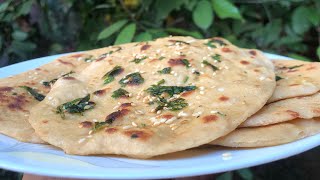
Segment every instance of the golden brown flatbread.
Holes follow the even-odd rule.
[[[118,49],[115,47],[113,48],[104,48],[92,51],[85,52],[64,56],[54,61],[32,70],[6,78],[0,79],[0,106],[1,110],[0,117],[0,133],[1,133],[25,142],[40,143],[45,143],[35,133],[28,121],[30,109],[41,101],[44,97],[50,91],[51,87],[57,79],[63,77],[68,78],[75,73],[80,72],[89,65],[91,61],[99,59],[100,58],[94,56],[98,52],[103,52],[107,53]],[[30,94],[31,91],[34,95]]]
[[[292,120],[298,118],[306,119],[310,119],[314,117],[320,117],[320,93],[316,93],[316,94],[308,96],[286,99],[282,100],[266,105],[260,110],[255,114],[247,119],[246,121],[242,123],[240,127],[253,127],[269,125],[287,121]]]
[[[273,60],[276,69],[277,81],[277,85],[275,90],[272,96],[268,101],[268,103],[299,96],[305,96],[313,94],[320,90],[320,62],[308,62],[296,60]]]
[[[275,87],[275,77],[272,63],[259,50],[249,50],[241,49],[220,38],[199,40],[189,37],[171,37],[143,43],[138,43],[130,48],[123,48],[107,57],[102,61],[95,61],[83,71],[72,78],[62,78],[57,81],[46,98],[32,109],[29,121],[41,138],[51,144],[61,148],[67,153],[84,155],[95,154],[119,154],[133,157],[146,158],[167,153],[179,151],[198,146],[209,142],[232,131],[248,117],[258,111],[272,94]]]
[[[290,121],[282,123],[267,126],[259,127],[255,127],[241,128],[237,129],[229,134],[214,141],[209,144],[231,147],[258,147],[273,146],[287,143],[291,142],[310,136],[320,133],[320,118],[304,119],[297,119]]]

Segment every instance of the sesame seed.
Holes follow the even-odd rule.
[[[213,110],[209,112],[213,114],[214,114],[218,112],[219,111]]]
[[[155,113],[157,114],[161,114],[161,110],[159,110]]]
[[[201,67],[204,67],[204,64],[201,64]]]
[[[88,134],[90,134],[90,136],[93,132],[91,129]]]
[[[200,90],[204,90],[206,88],[202,86],[199,87]]]
[[[91,120],[94,122],[98,122],[98,120],[96,119]]]
[[[172,75],[177,76],[178,76],[178,73],[175,73]]]
[[[121,106],[119,105],[117,105],[113,107],[113,109],[117,109]]]
[[[201,115],[202,113],[200,110],[199,112],[193,113],[192,116],[197,117]]]
[[[261,81],[266,79],[266,77],[262,76],[258,79],[260,80],[261,80]]]
[[[170,124],[169,127],[171,127],[171,128],[177,125],[175,124]]]
[[[144,112],[140,110],[136,110],[135,113],[136,114],[144,114]]]
[[[223,92],[224,90],[224,88],[219,88],[217,89],[219,92]]]
[[[168,120],[166,118],[162,118],[158,121],[161,123],[164,123]]]
[[[171,128],[171,130],[175,130],[179,127],[177,126],[175,126]]]
[[[80,138],[82,139],[79,139],[78,143],[81,143],[85,141],[85,138]]]
[[[182,111],[178,113],[178,117],[184,117],[188,116],[188,114]]]
[[[93,135],[88,135],[87,138],[91,138],[92,136]]]
[[[206,60],[207,60],[207,57],[204,57],[201,59]]]
[[[132,126],[130,125],[126,125],[128,126],[123,126],[123,128],[124,130],[132,128]]]
[[[54,98],[50,96],[49,95],[48,100],[52,100]]]
[[[134,122],[132,122],[132,126],[137,127],[137,124]]]
[[[154,122],[154,124],[152,125],[156,126],[160,125],[160,122]]]
[[[169,119],[164,123],[169,124],[170,124],[178,118],[175,117],[173,117]]]
[[[203,91],[198,92],[202,95],[206,94],[203,92],[205,91]]]

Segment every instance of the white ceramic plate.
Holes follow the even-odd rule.
[[[146,179],[169,178],[192,176],[223,172],[262,164],[281,159],[298,154],[320,145],[320,134],[288,144],[272,147],[249,149],[236,149],[226,148],[206,147],[184,151],[146,160],[140,160],[123,157],[111,156],[80,156],[66,155],[60,150],[48,145],[43,145],[24,143],[15,140],[4,135],[0,135],[0,167],[6,169],[28,173],[49,176],[77,178],[108,179]],[[35,68],[60,56],[56,55],[37,59],[5,67],[0,69],[0,78],[19,73],[31,69]],[[266,54],[270,58],[288,59],[286,57],[270,54]],[[230,153],[231,157],[222,157],[223,153]]]

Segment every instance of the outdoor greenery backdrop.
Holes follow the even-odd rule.
[[[198,38],[206,38],[216,36],[224,37],[239,46],[249,48],[257,48],[267,52],[275,53],[309,61],[319,61],[320,55],[320,0],[192,0],[58,0],[0,0],[0,67],[30,59],[49,55],[74,51],[87,50],[114,44],[119,44],[134,41],[145,41],[170,35],[186,35]],[[247,179],[253,178],[251,172],[247,170],[235,172],[236,177]],[[9,177],[20,178],[17,174],[0,170],[0,179]],[[231,173],[221,177],[228,179]]]
[[[242,47],[255,48],[305,60],[319,60],[320,52],[319,44],[320,40],[320,0],[235,0],[231,1],[227,0],[80,0],[0,0],[0,66],[14,63],[29,59],[53,54],[90,49],[133,41],[144,41],[170,35],[187,35],[199,38],[205,38],[215,36],[221,36]]]

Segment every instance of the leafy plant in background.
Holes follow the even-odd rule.
[[[134,41],[145,41],[170,35],[185,35],[200,38],[205,38],[215,36],[223,36],[239,46],[250,48],[258,48],[268,52],[272,52],[290,56],[295,58],[307,60],[318,60],[320,55],[320,27],[320,2],[316,0],[284,0],[280,1],[262,0],[165,0],[85,0],[81,1],[67,0],[0,0],[0,66],[17,62],[31,58],[65,52],[91,49],[114,44],[119,44]]]

